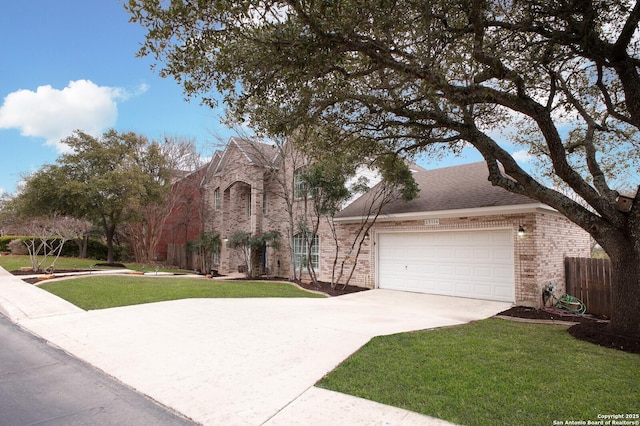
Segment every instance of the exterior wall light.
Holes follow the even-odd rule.
[[[521,225],[520,225],[518,230],[517,233],[518,237],[523,237],[525,233],[525,230],[523,226]]]

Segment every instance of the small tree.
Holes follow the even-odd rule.
[[[91,226],[88,221],[67,217],[60,217],[58,218],[43,218],[33,219],[24,225],[24,230],[30,236],[22,241],[27,249],[30,259],[32,270],[36,272],[42,269],[42,265],[45,265],[50,257],[54,255],[54,258],[46,268],[48,270],[53,270],[65,244],[68,241],[82,238],[87,233]]]
[[[173,189],[172,185],[180,174],[186,171],[193,171],[201,165],[201,161],[193,141],[185,138],[175,138],[165,137],[162,142],[153,142],[138,148],[135,156],[137,165],[141,168],[144,190],[140,197],[140,202],[133,213],[129,215],[130,219],[125,228],[128,239],[132,247],[136,261],[140,263],[150,263],[155,260],[156,250],[162,234],[162,230],[168,218],[183,199],[184,194]]]
[[[306,259],[305,264],[310,277],[314,285],[317,285],[317,277],[311,257],[314,250],[314,238],[318,233],[322,216],[333,217],[340,208],[342,203],[350,197],[351,193],[346,185],[347,179],[355,174],[355,165],[333,158],[327,159],[320,159],[306,168],[300,177],[308,189],[309,196],[304,202],[311,201],[311,215],[304,215],[298,223],[298,231],[303,235]],[[305,208],[305,213],[310,209]]]
[[[351,244],[346,254],[338,265],[334,264],[332,276],[332,287],[340,283],[346,271],[347,275],[343,285],[347,286],[353,276],[362,247],[369,235],[370,230],[376,222],[384,206],[395,200],[402,199],[408,202],[418,196],[419,188],[413,177],[412,173],[404,160],[393,154],[379,156],[374,163],[375,168],[381,173],[382,181],[366,195],[361,213],[362,219],[354,235],[351,240]],[[336,239],[336,250],[340,249]],[[328,220],[332,222],[334,217],[330,216]],[[331,229],[335,230],[335,225],[331,224]],[[336,238],[336,234],[334,230],[334,237]],[[347,268],[349,262],[351,267]]]
[[[269,231],[259,235],[252,236],[249,232],[237,231],[229,237],[229,247],[240,251],[242,257],[246,265],[246,278],[253,278],[254,274],[253,259],[253,254],[259,249],[266,249],[268,246],[278,250],[280,246],[280,233],[277,231]]]
[[[219,233],[215,232],[203,232],[198,240],[190,242],[189,246],[192,251],[198,254],[200,266],[200,272],[207,273],[213,269],[214,261],[214,257],[216,253],[219,253],[221,245],[221,239]]]

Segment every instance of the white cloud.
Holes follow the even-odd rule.
[[[532,155],[526,150],[519,150],[517,151],[516,151],[511,154],[514,159],[518,162],[523,163],[527,163],[531,161],[532,159]]]
[[[69,136],[73,131],[78,129],[92,135],[96,136],[106,129],[115,125],[118,113],[117,106],[117,101],[128,99],[144,92],[149,88],[143,84],[131,93],[124,89],[105,86],[99,86],[88,80],[78,80],[69,82],[68,86],[60,90],[48,85],[38,87],[35,92],[30,90],[19,90],[6,96],[3,104],[0,108],[0,129],[19,129],[23,136],[44,138],[47,145],[55,146],[61,153],[69,150],[61,140]]]

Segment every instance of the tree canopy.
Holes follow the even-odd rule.
[[[61,156],[55,164],[45,166],[26,179],[24,187],[14,200],[16,210],[21,216],[63,215],[89,219],[103,228],[107,242],[109,262],[113,262],[113,242],[117,228],[125,222],[140,220],[141,208],[151,203],[161,202],[170,185],[172,171],[167,165],[157,144],[152,144],[144,137],[131,132],[119,133],[110,129],[98,139],[79,130],[63,141],[72,148],[72,152]]]
[[[365,138],[374,146],[410,156],[417,154],[435,155],[443,149],[457,151],[468,145],[476,148],[487,162],[490,182],[515,193],[524,194],[554,208],[590,233],[610,255],[616,275],[614,329],[640,334],[640,204],[636,198],[629,212],[618,209],[618,177],[627,172],[637,181],[638,170],[640,113],[639,36],[640,4],[629,0],[597,0],[512,1],[496,0],[432,1],[406,0],[249,0],[236,2],[131,0],[125,5],[133,20],[149,30],[139,55],[152,55],[161,65],[161,75],[175,77],[189,96],[202,96],[205,103],[215,104],[219,95],[228,106],[230,119],[244,120],[267,134],[287,135],[304,124],[330,125]],[[514,144],[522,144],[539,161],[539,175],[526,171],[509,152]],[[342,148],[338,139],[332,149],[338,153]],[[553,184],[543,178],[543,171],[553,178]]]

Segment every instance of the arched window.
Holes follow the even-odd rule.
[[[317,234],[313,235],[307,234],[305,239],[305,234],[299,233],[294,236],[294,246],[295,268],[298,270],[307,270],[307,262],[309,252],[310,254],[311,265],[316,272],[319,268],[319,239]],[[309,251],[309,245],[311,246]]]

